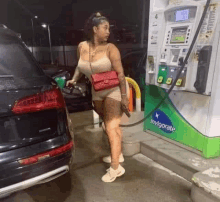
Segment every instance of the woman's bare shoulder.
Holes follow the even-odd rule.
[[[109,53],[113,54],[111,53],[119,54],[120,52],[118,48],[117,48],[115,44],[111,43],[109,43],[108,46]]]
[[[116,57],[120,56],[120,52],[116,45],[112,43],[110,43],[108,44],[109,48],[108,46],[109,56],[116,56],[114,57],[118,56]]]
[[[116,47],[117,46],[112,43],[108,43],[107,46],[108,44],[109,49],[114,50],[118,50],[118,48]]]
[[[79,49],[83,47],[82,46],[88,41],[83,41],[79,43],[78,46]]]

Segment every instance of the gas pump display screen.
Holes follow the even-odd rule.
[[[184,28],[175,28],[173,29],[171,38],[170,43],[184,43],[185,41],[186,36],[187,32],[187,27],[182,27]]]
[[[184,21],[189,19],[189,9],[185,9],[187,10],[180,10],[176,11],[176,22],[180,21]]]

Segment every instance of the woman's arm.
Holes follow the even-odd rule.
[[[83,74],[79,71],[78,66],[77,66],[75,70],[74,74],[72,78],[72,80],[67,81],[67,85],[66,83],[67,87],[71,82],[71,84],[75,84],[82,76]],[[82,42],[78,45],[77,52],[77,58],[79,61],[80,55],[80,54],[82,46]]]
[[[111,62],[113,69],[118,73],[118,77],[120,82],[120,87],[122,98],[125,97],[127,98],[126,91],[126,82],[124,72],[122,65],[120,53],[117,47],[113,44],[109,44],[109,58]]]

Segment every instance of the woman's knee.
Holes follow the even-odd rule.
[[[109,133],[114,132],[115,131],[115,127],[110,124],[105,124],[106,126],[106,132]]]
[[[119,122],[111,121],[113,122],[109,122],[105,123],[106,127],[106,129],[107,135],[109,132],[109,134],[113,133],[117,135],[120,135],[120,131]]]

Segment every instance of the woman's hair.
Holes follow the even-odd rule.
[[[93,13],[86,22],[85,25],[84,29],[85,35],[87,40],[92,40],[94,32],[93,33],[93,28],[94,26],[98,27],[97,26],[105,21],[109,22],[109,20],[99,12],[95,12],[97,13]]]

